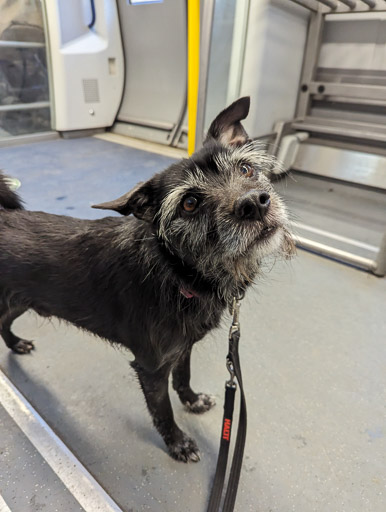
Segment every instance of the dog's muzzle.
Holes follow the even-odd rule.
[[[247,220],[256,221],[258,220],[263,221],[265,216],[268,211],[270,204],[270,196],[267,192],[261,191],[257,191],[253,190],[246,193],[236,200],[234,207],[234,212],[237,218],[241,220]]]

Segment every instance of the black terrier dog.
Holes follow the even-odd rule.
[[[193,345],[219,324],[221,316],[232,298],[244,292],[257,276],[264,256],[271,254],[288,255],[293,252],[293,242],[289,231],[286,209],[265,175],[279,164],[248,137],[240,122],[249,112],[249,98],[241,98],[218,115],[211,125],[203,147],[190,158],[181,160],[116,200],[94,207],[114,210],[130,218],[108,217],[98,220],[84,220],[38,212],[25,211],[17,195],[9,189],[4,178],[0,177],[0,333],[8,347],[16,353],[29,353],[34,347],[32,342],[21,339],[11,332],[11,323],[29,308],[45,317],[56,316],[111,342],[128,347],[136,357],[132,365],[137,373],[154,424],[163,438],[172,457],[184,461],[197,461],[200,457],[196,443],[176,426],[168,393],[168,376],[172,372],[174,388],[185,406],[194,413],[203,413],[215,404],[211,396],[193,391],[190,386],[190,356]]]

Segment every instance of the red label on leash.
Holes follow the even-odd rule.
[[[225,440],[229,441],[230,437],[231,425],[231,420],[225,417],[223,427],[223,431],[222,438]]]

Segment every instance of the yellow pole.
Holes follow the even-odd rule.
[[[194,152],[195,148],[196,125],[198,94],[199,72],[200,40],[200,0],[188,0],[188,152],[190,156]]]

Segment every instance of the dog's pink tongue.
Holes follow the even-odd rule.
[[[198,295],[184,288],[180,288],[180,292],[185,298],[190,299],[194,297],[198,297],[196,296]]]

